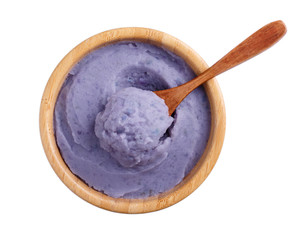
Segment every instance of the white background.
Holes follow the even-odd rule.
[[[285,0],[205,1],[154,1],[115,1],[111,0],[103,1],[28,1],[1,1],[0,6],[0,77],[0,128],[0,182],[1,186],[0,209],[0,239],[182,239],[300,239],[300,126],[300,83],[299,70],[300,19],[298,1]],[[184,41],[194,49],[211,65],[242,40],[267,23],[281,18],[287,25],[288,33],[279,43],[263,54],[218,77],[226,104],[227,122],[226,136],[220,157],[213,171],[203,184],[191,195],[181,202],[167,209],[154,213],[135,215],[118,214],[97,208],[82,200],[65,187],[51,168],[44,154],[39,135],[39,106],[43,91],[50,74],[58,63],[73,47],[94,34],[113,28],[135,26],[154,28],[168,33]]]

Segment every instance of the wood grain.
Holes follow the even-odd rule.
[[[204,84],[211,106],[211,130],[209,140],[204,153],[199,161],[190,173],[185,178],[182,182],[169,191],[156,196],[143,199],[129,199],[113,198],[94,190],[88,186],[71,172],[65,163],[61,156],[55,140],[53,125],[53,114],[56,100],[61,87],[70,69],[82,58],[95,49],[120,40],[132,40],[148,42],[168,49],[181,57],[190,65],[197,75],[206,70],[208,66],[198,54],[185,44],[179,40],[165,33],[155,30],[144,28],[121,28],[111,30],[95,35],[81,43],[68,53],[57,66],[50,77],[43,94],[40,110],[40,131],[42,143],[48,160],[58,177],[63,181],[66,186],[81,198],[98,207],[112,211],[126,213],[144,213],[159,210],[170,206],[178,202],[186,197],[190,194],[204,181],[211,171],[216,162],[222,147],[225,131],[225,109],[222,95],[216,80],[212,79]]]
[[[184,98],[195,89],[208,80],[238,65],[248,60],[264,51],[272,46],[277,42],[284,36],[286,32],[286,28],[284,23],[280,20],[268,24],[263,27],[257,31],[241,43],[222,58],[211,67],[194,79],[180,86],[173,88],[154,92],[164,100],[169,109],[169,115],[171,115]]]

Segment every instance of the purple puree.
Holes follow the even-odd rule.
[[[178,107],[174,115],[174,120],[166,115],[164,103],[157,101],[152,102],[151,92],[137,90],[132,87],[153,91],[174,87],[183,84],[196,76],[188,65],[181,58],[169,51],[153,45],[139,42],[130,42],[126,41],[113,44],[95,50],[82,59],[70,72],[62,87],[57,100],[54,113],[55,136],[61,155],[71,171],[91,187],[110,196],[118,198],[146,198],[169,190],[179,183],[190,171],[195,165],[203,153],[209,137],[210,129],[210,105],[204,89],[200,87],[191,93]],[[149,110],[142,114],[134,114],[137,109]],[[143,96],[143,105],[139,106],[138,99]],[[143,142],[148,143],[144,147]],[[125,119],[124,114],[129,118]]]
[[[168,109],[163,99],[157,96],[154,92],[131,87],[120,90],[110,97],[104,111],[100,112],[97,116],[95,122],[95,135],[99,138],[100,146],[107,151],[124,167],[132,167],[140,165],[147,165],[153,167],[153,164],[157,165],[167,157],[168,153],[168,149],[171,139],[165,135],[174,120],[168,113]]]

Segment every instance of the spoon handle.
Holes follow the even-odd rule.
[[[286,28],[284,23],[280,20],[268,24],[263,27],[257,31],[233,49],[211,67],[194,79],[183,85],[187,85],[188,88],[186,90],[190,91],[190,92],[203,83],[208,80],[236,66],[244,62],[261,53],[272,46],[277,42],[284,36],[286,32]]]
[[[170,115],[174,112],[176,108],[185,97],[196,88],[206,81],[236,66],[246,61],[262,52],[272,46],[284,36],[286,32],[286,28],[284,23],[280,20],[268,24],[263,27],[257,31],[249,37],[228,53],[211,67],[192,80],[184,84],[174,88],[158,91],[155,92],[158,96],[164,99],[166,104],[169,108],[169,113]]]

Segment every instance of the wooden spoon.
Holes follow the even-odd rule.
[[[270,47],[282,38],[285,34],[287,30],[284,23],[280,20],[268,24],[263,27],[249,37],[232,50],[221,59],[212,66],[202,73],[197,77],[190,81],[182,85],[169,89],[154,92],[160,97],[165,100],[165,104],[169,107],[169,116],[173,113],[177,107],[186,96],[195,89],[208,80],[238,65],[257,55]]]

